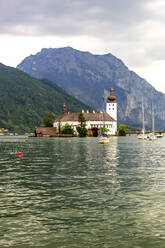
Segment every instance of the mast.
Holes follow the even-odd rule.
[[[103,112],[102,110],[103,116],[103,124],[102,133],[100,134],[104,135],[105,127],[105,118],[104,105],[105,99],[103,95]]]
[[[105,132],[105,117],[104,108],[103,111],[103,135]]]
[[[152,132],[154,136],[154,115],[153,102],[152,104]]]
[[[142,131],[143,135],[145,132],[144,119],[144,109],[143,96],[142,99]]]

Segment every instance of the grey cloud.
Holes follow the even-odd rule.
[[[144,25],[151,20],[164,22],[164,18],[162,15],[159,19],[159,12],[155,12],[147,6],[155,2],[154,0],[74,0],[6,0],[1,2],[0,11],[0,34],[9,34],[15,36],[42,36],[75,37],[88,36],[86,37],[97,38],[111,51],[112,44],[115,52],[118,50],[121,58],[125,58],[127,56],[129,61],[132,61],[133,64],[145,63],[145,58],[147,62],[152,58],[158,58],[163,56],[158,47],[156,52],[156,44],[157,30],[154,30],[154,42],[146,35],[149,27],[152,32],[152,25]],[[162,39],[159,45],[164,47]]]
[[[1,4],[0,13],[0,23],[1,33],[9,33],[27,35],[27,31],[26,29],[31,27],[31,31],[32,35],[65,35],[63,36],[72,35],[78,35],[85,34],[97,36],[104,29],[104,33],[118,31],[122,32],[133,27],[146,18],[147,13],[144,7],[144,1],[140,0],[101,0],[103,1],[97,0],[47,0],[7,0]],[[145,0],[146,3],[149,0]]]

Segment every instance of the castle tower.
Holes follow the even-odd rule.
[[[110,88],[110,96],[107,97],[106,109],[106,113],[110,115],[111,117],[117,121],[117,107],[116,98],[113,94],[113,88]]]
[[[66,110],[66,106],[64,102],[62,110],[62,114],[66,114],[67,113]]]

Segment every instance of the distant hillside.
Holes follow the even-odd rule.
[[[55,82],[70,94],[88,104],[98,109],[103,109],[103,96],[106,96],[109,92],[110,85],[114,88],[114,92],[117,98],[118,104],[118,116],[119,122],[134,126],[141,126],[142,115],[141,112],[141,107],[142,95],[144,99],[144,104],[146,125],[151,127],[151,103],[153,102],[155,110],[155,127],[161,129],[165,128],[165,95],[157,91],[145,80],[132,71],[127,68],[122,61],[111,54],[99,55],[94,55],[88,52],[82,52],[69,47],[54,49],[43,49],[35,55],[32,55],[24,59],[18,66],[19,69],[37,78],[47,78]]]
[[[89,107],[68,94],[61,88],[54,83],[46,79],[40,80],[36,79],[21,71],[17,69],[0,64],[0,127],[8,128],[9,130],[18,131],[33,131],[35,127],[41,125],[46,112],[50,112],[53,118],[57,115],[61,114],[63,104],[66,103],[67,109],[69,111],[81,111],[82,107],[84,109],[90,108]]]

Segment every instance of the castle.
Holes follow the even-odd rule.
[[[117,131],[117,105],[116,98],[113,93],[113,88],[110,88],[110,94],[107,98],[106,107],[106,112],[102,111],[98,112],[94,111],[94,109],[92,113],[87,110],[86,113],[83,109],[82,112],[86,121],[86,127],[88,130],[92,130],[93,128],[97,128],[98,130],[102,127],[105,127],[108,135],[115,135]],[[54,121],[53,126],[57,128],[58,131],[59,121],[62,128],[66,123],[70,125],[74,128],[75,132],[77,132],[76,128],[79,124],[78,117],[80,113],[67,113],[65,104],[64,103],[62,114]]]

